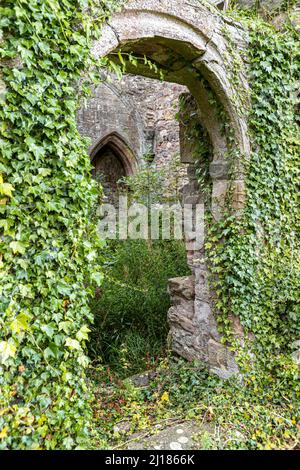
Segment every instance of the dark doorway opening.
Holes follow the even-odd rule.
[[[126,170],[124,165],[121,159],[111,146],[107,144],[99,150],[92,161],[94,169],[93,170],[93,177],[101,181],[103,187],[104,193],[108,198],[114,199],[114,197],[117,193],[118,187],[118,181],[126,176]]]

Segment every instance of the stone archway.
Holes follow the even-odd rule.
[[[95,144],[92,148],[90,152],[90,156],[93,163],[94,161],[104,148],[108,148],[114,153],[116,157],[120,159],[122,166],[124,167],[125,175],[129,176],[135,173],[138,167],[138,163],[136,158],[133,152],[130,147],[127,143],[116,131],[102,138],[97,144]]]
[[[121,50],[126,58],[126,53],[132,53],[141,59],[136,67],[128,63],[128,72],[150,77],[157,78],[156,72],[144,64],[143,57],[145,56],[159,67],[163,74],[165,80],[187,86],[197,102],[199,121],[209,135],[213,150],[210,172],[212,188],[209,206],[215,219],[221,219],[224,211],[224,201],[230,186],[233,196],[233,210],[242,210],[244,202],[244,184],[242,163],[238,159],[234,164],[234,177],[230,179],[228,162],[229,142],[233,140],[237,150],[246,158],[250,151],[246,117],[240,112],[239,104],[248,93],[248,85],[243,71],[239,71],[238,90],[231,80],[232,63],[247,45],[247,38],[241,26],[223,18],[211,7],[207,7],[195,0],[183,1],[129,0],[122,12],[115,14],[103,30],[102,38],[94,44],[93,54],[98,57],[109,56],[117,59],[116,52]],[[203,245],[192,265],[193,275],[189,278],[173,280],[170,286],[171,293],[176,300],[169,314],[173,346],[176,352],[189,359],[200,359],[206,361],[212,370],[224,378],[237,371],[233,355],[222,345],[213,311],[213,297],[208,286],[208,269]],[[224,33],[225,29],[232,39],[230,50]],[[193,180],[190,186],[195,188]],[[235,56],[230,52],[235,49]]]
[[[132,175],[137,171],[138,163],[132,151],[129,146],[119,134],[115,132],[108,135],[102,139],[95,145],[92,148],[90,154],[91,159],[94,170],[93,171],[95,177],[98,174],[103,175],[102,183],[107,196],[111,195],[113,197],[117,194],[118,182],[121,178]]]

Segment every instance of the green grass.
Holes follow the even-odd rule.
[[[94,415],[92,440],[88,444],[94,448],[126,448],[128,442],[132,442],[139,434],[149,436],[155,434],[158,423],[161,430],[168,428],[173,422],[192,423],[200,429],[195,434],[193,439],[197,448],[225,450],[234,449],[261,450],[288,450],[300,448],[300,409],[298,400],[283,399],[280,404],[262,393],[257,393],[251,381],[251,377],[233,377],[228,382],[210,374],[204,365],[198,362],[191,363],[171,356],[158,362],[156,366],[154,378],[144,387],[136,387],[130,379],[122,380],[112,374],[104,367],[91,370],[91,378],[95,397],[93,403]],[[125,431],[117,432],[115,426],[122,422],[128,423]]]
[[[124,241],[110,242],[107,255],[108,261],[105,269],[106,277],[101,290],[93,301],[91,306],[95,319],[90,342],[90,356],[93,361],[105,364],[122,378],[137,373],[153,366],[158,356],[162,355],[166,347],[166,340],[168,332],[167,313],[170,306],[170,299],[167,291],[168,279],[189,274],[186,259],[186,251],[183,243],[176,241],[158,241],[152,242],[139,240],[133,241]]]

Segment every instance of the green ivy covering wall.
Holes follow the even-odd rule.
[[[84,0],[3,0],[0,9],[1,42],[0,46],[1,70],[0,148],[1,152],[0,173],[2,177],[0,189],[5,196],[1,201],[1,234],[0,243],[1,261],[0,308],[0,448],[36,449],[73,448],[87,435],[90,414],[87,386],[84,371],[88,363],[85,348],[91,317],[88,300],[93,284],[100,284],[102,274],[97,271],[97,247],[100,243],[90,219],[91,210],[97,198],[97,190],[90,177],[90,162],[87,153],[87,144],[78,133],[76,125],[76,111],[79,97],[88,92],[94,64],[90,54],[91,41],[99,35],[99,28],[115,4],[121,2]]]
[[[224,335],[223,339],[240,352],[239,361],[247,383],[252,386],[255,393],[267,393],[270,399],[281,400],[285,397],[299,397],[299,366],[297,362],[300,334],[300,260],[299,173],[300,164],[299,145],[299,127],[297,123],[295,98],[299,76],[299,37],[288,18],[279,30],[252,13],[240,13],[232,12],[232,16],[242,22],[249,32],[249,69],[252,104],[249,117],[252,145],[251,157],[243,162],[247,189],[247,197],[245,210],[241,218],[234,217],[228,208],[228,216],[212,227],[209,244],[210,258],[213,266],[212,271],[216,274],[214,283],[218,296],[217,308],[221,313],[218,318],[220,330]],[[246,334],[246,340],[243,345],[234,337],[229,316],[232,313],[238,316]],[[214,246],[211,250],[211,239]]]

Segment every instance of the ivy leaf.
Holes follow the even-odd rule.
[[[7,340],[9,341],[4,341],[0,342],[0,363],[5,364],[5,363],[10,357],[14,357],[16,353],[16,346],[13,340],[11,339]]]
[[[70,349],[81,350],[81,347],[79,341],[76,340],[71,338],[67,338],[66,341],[66,347],[67,345]]]
[[[59,331],[61,331],[61,330],[68,334],[70,329],[72,325],[73,324],[69,321],[64,321],[59,323]]]
[[[63,440],[63,448],[67,449],[68,450],[72,449],[74,446],[74,440],[70,437],[68,437]]]
[[[91,276],[91,279],[95,282],[98,287],[100,287],[102,284],[104,277],[103,273],[97,272],[93,272]]]
[[[10,197],[12,196],[12,191],[14,191],[14,189],[12,185],[8,183],[0,183],[0,194]]]
[[[8,427],[5,427],[1,430],[0,435],[0,439],[2,439],[6,437],[7,435]]]
[[[59,349],[54,343],[51,343],[44,351],[44,356],[46,360],[52,357],[55,358],[57,357]]]
[[[76,338],[79,340],[77,341],[88,340],[88,334],[91,330],[85,325],[84,324],[78,332],[77,331]]]
[[[43,177],[48,176],[51,174],[51,170],[47,168],[39,168],[39,170],[38,170],[40,175]]]
[[[89,357],[85,356],[87,355],[81,354],[78,358],[77,360],[79,364],[85,368],[86,367],[87,367],[90,362],[90,361]]]
[[[45,149],[35,143],[34,139],[28,136],[29,137],[26,137],[25,141],[28,146],[28,147],[30,150],[35,156],[38,159],[43,156],[45,155]]]
[[[41,326],[41,330],[46,333],[46,335],[50,338],[52,338],[55,331],[55,327],[54,323],[50,323],[48,324],[44,324]]]

